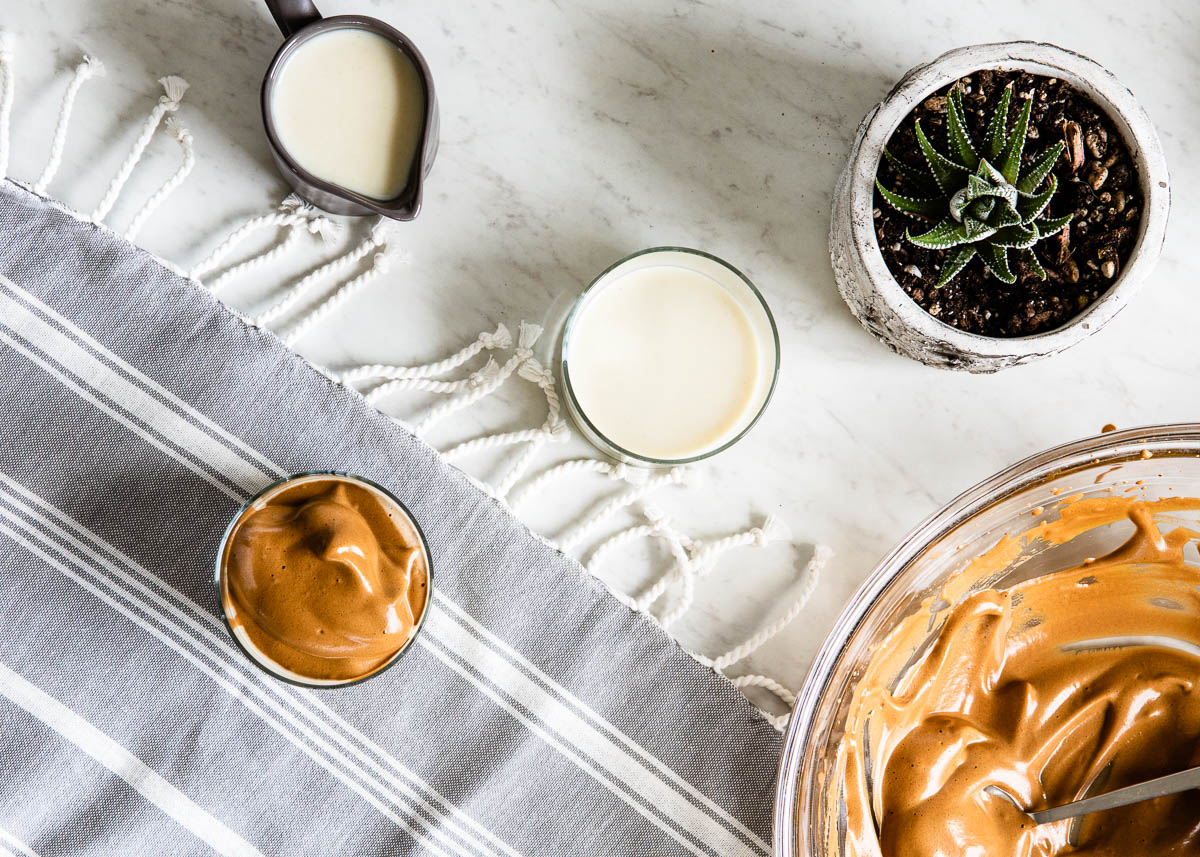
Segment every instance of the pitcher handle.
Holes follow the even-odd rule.
[[[266,0],[266,4],[275,21],[285,38],[289,38],[303,28],[321,19],[321,14],[311,0]]]

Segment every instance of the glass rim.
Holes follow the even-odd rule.
[[[410,648],[424,625],[432,604],[434,585],[434,571],[432,558],[424,531],[407,506],[388,489],[371,479],[347,471],[327,470],[313,470],[299,472],[279,479],[264,487],[243,503],[227,524],[217,547],[213,579],[218,609],[223,625],[236,646],[246,659],[271,677],[295,686],[319,690],[334,690],[346,688],[372,679],[390,669]],[[417,620],[408,641],[384,664],[368,674],[344,681],[330,683],[293,677],[276,672],[249,651],[235,633],[226,613],[222,583],[225,552],[234,529],[249,509],[262,497],[291,482],[318,476],[331,477],[359,483],[382,494],[404,513],[415,530],[425,558],[427,574],[426,597],[421,615]]]
[[[898,577],[940,540],[973,517],[1023,490],[1076,471],[1136,460],[1149,450],[1155,458],[1200,457],[1200,423],[1152,424],[1093,435],[1058,445],[1027,457],[978,482],[917,524],[882,558],[850,598],[819,647],[794,704],[792,717],[784,734],[774,793],[773,841],[776,857],[799,857],[806,853],[798,828],[800,774],[809,753],[818,705],[849,643],[871,610]]]
[[[777,324],[764,296],[751,280],[740,270],[723,259],[711,253],[682,246],[665,245],[651,247],[632,253],[615,261],[598,274],[575,300],[567,316],[562,333],[559,363],[568,411],[580,426],[585,436],[603,451],[621,460],[656,467],[672,467],[700,462],[725,451],[744,437],[760,420],[773,397],[777,385],[781,361],[781,348]],[[757,411],[747,424],[734,435],[714,448],[693,456],[671,459],[656,458],[631,451],[614,442],[596,427],[579,404],[570,379],[568,350],[573,327],[583,307],[604,279],[621,266],[639,257],[660,252],[677,252],[707,259],[727,269],[749,289],[764,314],[770,328],[773,359],[770,384]]]

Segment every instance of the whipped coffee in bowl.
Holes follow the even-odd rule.
[[[847,606],[819,653],[798,697],[781,756],[774,832],[777,857],[909,857],[976,854],[991,857],[1043,857],[1182,854],[1200,850],[1200,792],[1193,791],[1038,826],[1019,810],[1036,811],[1178,771],[1200,762],[1200,557],[1200,424],[1185,424],[1116,431],[1063,445],[1018,463],[970,489],[919,526],[884,558]]]
[[[219,549],[216,566],[216,585],[224,619],[235,641],[256,664],[284,681],[312,687],[344,686],[374,676],[395,662],[418,632],[428,609],[432,573],[426,539],[402,503],[376,483],[347,474],[324,472],[291,477],[268,488],[247,503],[230,524]]]

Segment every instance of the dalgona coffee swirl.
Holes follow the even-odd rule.
[[[269,493],[246,510],[232,526],[222,560],[221,591],[226,617],[236,637],[257,654],[298,678],[341,683],[366,676],[386,665],[409,642],[428,602],[429,563],[419,533],[403,509],[380,491],[359,480],[330,474],[298,478]]]
[[[1130,517],[1136,526],[1134,537],[1112,554],[1001,589],[988,588],[936,601],[899,623],[878,646],[853,694],[833,776],[828,817],[842,819],[826,833],[833,854],[844,837],[846,857],[1049,857],[1067,853],[1117,857],[1200,853],[1200,792],[1187,792],[1087,816],[1072,831],[1070,820],[1038,826],[989,785],[1002,789],[1027,810],[1038,810],[1200,765],[1200,569],[1183,558],[1199,535],[1182,524],[1161,525],[1171,511],[1200,508],[1200,500],[1178,499],[1145,504],[1116,498],[1067,503],[1060,519],[1025,536],[1058,544],[1097,526]],[[995,551],[1004,562],[1016,555],[1019,542],[1006,536]]]

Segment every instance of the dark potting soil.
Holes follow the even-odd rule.
[[[1063,325],[1106,292],[1129,257],[1138,234],[1143,200],[1129,150],[1111,120],[1090,98],[1062,80],[1023,73],[984,70],[971,74],[930,96],[905,118],[887,145],[892,154],[915,167],[927,171],[913,128],[918,117],[926,136],[940,152],[947,154],[946,95],[954,85],[961,87],[971,138],[978,146],[984,138],[986,125],[1006,85],[1015,85],[1008,118],[1010,129],[1022,104],[1018,99],[1035,97],[1023,157],[1027,163],[1061,139],[1068,147],[1053,168],[1059,184],[1046,216],[1074,215],[1062,233],[1039,241],[1033,248],[1048,275],[1041,281],[1016,251],[1009,251],[1010,264],[1019,279],[1009,286],[992,275],[977,256],[942,289],[934,289],[949,251],[924,249],[906,241],[905,231],[924,232],[933,223],[894,210],[875,192],[874,220],[881,251],[888,268],[904,290],[933,317],[964,331],[997,337],[1017,337],[1048,331]],[[880,176],[885,188],[920,196],[885,162]]]

